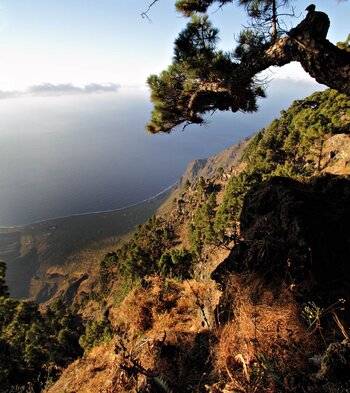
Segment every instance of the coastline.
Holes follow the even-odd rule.
[[[9,288],[11,297],[26,299],[30,298],[40,302],[44,300],[40,294],[39,282],[44,283],[51,268],[55,266],[61,268],[66,271],[73,260],[79,259],[83,265],[85,264],[83,255],[89,250],[93,255],[117,249],[119,244],[129,238],[137,226],[144,223],[155,214],[167,202],[179,183],[177,182],[161,192],[136,204],[122,208],[109,211],[86,213],[51,219],[23,226],[0,228],[0,260],[6,261],[7,267],[6,282]],[[89,263],[85,269],[90,270]]]
[[[85,216],[104,214],[115,213],[120,212],[134,208],[139,206],[145,204],[149,203],[163,196],[169,192],[169,194],[181,183],[181,178],[174,183],[169,186],[158,193],[154,195],[139,202],[133,204],[118,208],[105,210],[94,211],[82,213],[76,213],[67,215],[59,216],[31,222],[31,223],[22,224],[10,226],[0,226],[0,234],[7,230],[16,230],[26,228],[34,225],[38,225],[53,221]]]

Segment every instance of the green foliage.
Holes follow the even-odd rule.
[[[239,0],[239,5],[243,6],[246,10],[250,19],[250,24],[252,28],[254,28],[255,35],[257,35],[266,41],[267,40],[274,39],[284,30],[279,27],[279,10],[287,6],[289,2],[288,0]]]
[[[183,30],[179,35],[174,44],[174,59],[175,63],[186,62],[187,66],[193,73],[193,77],[208,77],[209,75],[213,60],[215,56],[215,50],[218,39],[218,29],[213,28],[207,16],[200,17],[198,16],[193,16],[186,29]]]
[[[341,298],[326,308],[322,308],[317,305],[314,301],[310,301],[305,304],[301,313],[301,315],[309,327],[315,330],[321,330],[321,319],[330,314],[333,318],[336,311],[345,311],[344,304],[346,303],[345,299]]]
[[[107,318],[105,317],[100,321],[89,321],[86,326],[85,334],[80,337],[79,343],[84,350],[87,351],[91,350],[95,346],[103,343],[104,344],[108,343],[112,338],[113,334],[111,326]]]
[[[299,179],[317,173],[320,169],[320,162],[324,140],[331,134],[350,131],[350,101],[348,97],[333,90],[327,90],[323,92],[318,92],[303,100],[295,101],[287,111],[282,111],[280,119],[275,119],[266,129],[262,129],[253,139],[245,151],[243,159],[247,165],[243,172],[231,178],[227,184],[223,200],[219,207],[216,206],[215,190],[212,183],[207,182],[201,177],[197,182],[195,188],[195,197],[198,204],[194,212],[192,221],[188,226],[188,233],[192,252],[199,257],[205,244],[221,244],[225,246],[232,240],[237,240],[239,221],[245,195],[254,184],[273,175],[290,177]]]
[[[114,304],[117,308],[120,305],[123,300],[131,290],[135,289],[141,284],[141,280],[134,280],[129,277],[122,277],[120,281],[118,281],[118,286],[117,290],[113,294],[114,300]]]
[[[272,19],[273,7],[278,8],[285,5],[289,2],[285,0],[238,0],[238,4],[244,7],[247,11],[249,16],[256,18],[268,18]],[[207,12],[208,8],[213,5],[216,5],[217,7],[221,7],[227,4],[234,3],[234,0],[176,0],[176,9],[180,12],[187,16],[191,16],[196,13],[203,13]]]
[[[209,196],[205,201],[198,205],[194,212],[192,222],[188,227],[188,232],[191,245],[192,252],[199,256],[200,256],[202,249],[205,244],[214,244],[216,241],[216,235],[214,229],[214,222],[216,213],[217,205],[216,200],[216,196],[215,192],[211,192]]]
[[[0,261],[0,297],[3,296],[7,297],[8,295],[8,289],[5,282],[6,268],[6,263],[2,261]]]
[[[225,172],[223,168],[224,167],[219,167],[217,171],[217,176],[218,174],[219,178],[222,178],[223,177]]]
[[[350,33],[347,37],[347,39],[343,42],[338,42],[337,45],[340,49],[344,49],[348,51],[350,51]]]
[[[196,184],[196,189],[200,195],[204,195],[202,194],[205,193],[206,189],[206,183],[204,178],[202,177],[204,176],[200,176]]]
[[[177,0],[175,4],[177,10],[182,13],[186,16],[191,16],[195,13],[205,13],[210,6],[216,3],[220,6],[233,2],[233,0]]]
[[[246,78],[244,85],[237,96],[237,82],[232,75],[237,66],[231,53],[225,53],[217,49],[216,45],[218,40],[218,30],[212,26],[206,15],[192,15],[191,20],[175,41],[174,56],[172,64],[158,76],[153,74],[148,78],[147,82],[151,90],[151,97],[154,107],[151,120],[146,127],[149,133],[168,132],[182,123],[187,123],[204,124],[203,114],[214,109],[251,112],[257,110],[256,97],[264,96],[263,89],[250,78]],[[187,13],[191,8],[206,7],[203,2],[193,1],[181,1],[177,3],[177,8]]]
[[[323,92],[317,92],[303,100],[295,101],[287,111],[282,111],[280,119],[275,119],[267,128],[260,131],[250,143],[245,152],[243,158],[247,165],[246,169],[238,175],[231,178],[226,188],[222,204],[217,210],[214,223],[214,230],[219,243],[225,243],[235,237],[237,233],[237,228],[245,195],[254,184],[272,175],[285,176],[298,179],[310,176],[320,171],[320,160],[324,141],[327,136],[337,133],[350,131],[350,99],[345,95],[329,89]]]
[[[134,280],[136,280],[150,274],[157,273],[158,269],[158,262],[164,252],[172,246],[175,239],[172,225],[158,218],[153,217],[146,223],[139,227],[130,242],[117,251],[117,262],[118,274],[124,277],[128,277]]]
[[[264,89],[254,76],[270,65],[267,60],[266,51],[285,31],[286,22],[279,19],[292,16],[294,12],[292,7],[288,12],[289,0],[176,0],[176,8],[183,16],[191,18],[185,29],[180,32],[174,44],[174,57],[171,65],[159,75],[151,75],[147,81],[151,91],[151,99],[154,105],[151,121],[145,126],[150,133],[169,132],[180,124],[187,125],[193,123],[202,125],[205,121],[204,114],[217,110],[253,112],[258,109],[256,99],[260,97],[265,97]],[[225,5],[234,3],[244,8],[248,18],[245,29],[240,34],[237,47],[225,53],[217,47],[219,32],[210,22],[206,14],[211,6],[220,8]],[[343,48],[349,46],[347,42],[338,44]]]
[[[235,58],[240,59],[238,60],[243,60],[253,55],[256,50],[260,48],[264,44],[264,40],[262,36],[258,34],[255,30],[248,28],[242,31],[239,36],[238,40],[238,44],[234,52]]]
[[[183,187],[186,192],[189,188],[190,188],[191,184],[189,180],[187,179],[185,182],[184,186]]]
[[[228,183],[225,192],[223,200],[217,211],[214,222],[214,229],[218,240],[224,243],[235,238],[238,230],[237,225],[243,205],[244,197],[247,192],[254,183],[254,178],[245,172],[231,178]]]
[[[115,302],[118,303],[124,298],[131,289],[133,289],[142,278],[148,275],[157,274],[166,277],[189,278],[192,274],[192,267],[193,259],[191,253],[184,249],[176,250],[170,250],[175,244],[175,232],[172,224],[159,218],[153,217],[144,224],[138,227],[131,240],[114,253],[107,254],[100,264],[99,280],[100,282],[100,294],[104,296],[108,294],[114,282],[118,282],[117,286],[118,288],[115,294]]]
[[[188,279],[192,277],[193,263],[193,258],[192,254],[182,247],[181,249],[173,249],[168,252],[163,253],[158,263],[158,270],[160,275],[164,277],[171,278]]]
[[[248,172],[257,174],[263,178],[272,175],[287,175],[294,178],[309,176],[319,169],[320,160],[324,139],[332,134],[350,131],[350,99],[345,95],[329,89],[323,92],[316,92],[306,99],[295,101],[287,111],[282,112],[281,118],[274,120],[268,128],[260,131],[249,146],[245,153],[245,159],[248,164]]]
[[[148,275],[155,274],[161,274],[159,262],[163,254],[167,252],[175,243],[175,232],[172,224],[159,218],[153,217],[144,224],[138,227],[131,240],[114,253],[107,254],[100,264],[99,278],[100,286],[100,293],[102,296],[107,294],[116,280],[118,281],[119,290],[118,290],[116,302],[120,302],[139,280]]]
[[[193,199],[195,202],[200,203],[207,201],[211,194],[216,192],[216,188],[217,188],[210,180],[206,180],[201,176],[200,176],[193,187],[194,192]]]
[[[112,252],[113,253],[107,253],[105,257],[100,263],[99,275],[100,293],[103,295],[107,295],[110,288],[110,285],[116,277],[116,274],[115,269],[117,265],[118,258],[116,253]]]
[[[154,105],[154,109],[151,120],[146,127],[147,131],[151,133],[156,133],[162,131],[168,131],[180,124],[186,121],[189,116],[186,110],[190,99],[190,94],[184,94],[180,97],[178,92],[184,90],[184,86],[185,79],[183,76],[183,72],[185,72],[185,68],[178,64],[174,64],[164,71],[158,76],[156,75],[152,75],[148,78],[147,82],[151,90],[151,99]],[[200,124],[203,120],[197,116],[191,116],[191,122]],[[188,85],[187,90],[191,87]]]
[[[4,392],[23,389],[31,383],[33,391],[41,391],[44,376],[51,370],[54,377],[57,367],[63,367],[82,354],[82,350],[78,342],[79,335],[84,331],[80,319],[60,303],[49,307],[46,313],[42,314],[36,304],[28,301],[20,301],[0,296],[0,383]]]

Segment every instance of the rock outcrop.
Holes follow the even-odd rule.
[[[305,184],[288,178],[274,177],[254,187],[246,196],[241,217],[241,234],[244,240],[233,249],[229,256],[211,275],[214,279],[224,285],[226,272],[252,272],[257,273],[268,281],[283,281],[294,287],[301,293],[318,290],[332,289],[338,297],[349,293],[350,263],[349,259],[350,248],[350,180],[346,177],[326,176],[316,178]]]

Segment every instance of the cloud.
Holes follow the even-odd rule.
[[[25,93],[31,95],[38,96],[45,95],[56,95],[75,94],[80,92],[84,89],[75,86],[69,83],[65,84],[60,84],[42,83],[44,84],[30,86]]]
[[[38,85],[34,85],[28,88],[27,94],[36,96],[41,95],[51,95],[84,94],[88,94],[110,92],[115,92],[119,89],[120,85],[113,83],[103,84],[93,83],[86,85],[82,87],[75,86],[70,83],[62,84],[58,84],[45,83]]]
[[[106,84],[102,84],[93,83],[86,85],[83,89],[85,93],[91,93],[110,92],[115,92],[119,89],[120,85],[112,83]]]
[[[17,91],[4,91],[0,90],[0,99],[4,99],[17,97],[22,95],[21,92]]]
[[[68,95],[85,94],[108,93],[113,93],[117,92],[120,86],[119,84],[113,83],[100,84],[96,83],[91,83],[81,87],[68,83],[61,84],[43,83],[44,84],[34,85],[23,91],[4,91],[0,90],[0,99],[28,96],[53,96]]]

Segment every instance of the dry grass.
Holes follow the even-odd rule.
[[[213,282],[209,281],[206,283],[193,280],[181,282],[171,279],[167,280],[154,276],[145,281],[142,287],[137,288],[130,293],[122,303],[118,311],[114,324],[127,326],[127,329],[129,337],[136,337],[147,332],[147,337],[151,337],[157,339],[167,332],[167,339],[182,333],[194,332],[196,333],[208,327],[213,310],[216,304],[212,304],[218,299],[218,293]]]
[[[113,384],[114,372],[116,357],[113,350],[113,343],[111,343],[107,346],[100,346],[93,349],[89,354],[71,364],[64,372],[59,380],[51,387],[44,392],[49,393],[71,393],[75,392],[84,393],[91,393],[93,392],[106,393],[111,385]]]
[[[230,317],[227,323],[219,327],[218,332],[219,343],[217,347],[216,362],[218,372],[226,382],[226,392],[277,392],[280,385],[285,385],[288,374],[291,370],[304,368],[307,359],[315,349],[315,341],[308,333],[305,325],[300,318],[300,310],[290,293],[283,289],[277,294],[269,289],[261,280],[251,276],[244,276],[232,275],[225,291],[226,304],[230,304]]]
[[[123,389],[130,391],[146,384],[152,384],[158,377],[167,382],[178,391],[189,391],[188,386],[192,386],[195,392],[202,383],[203,375],[210,366],[211,361],[209,353],[212,346],[211,342],[216,340],[209,328],[215,323],[211,320],[215,305],[211,302],[218,299],[218,292],[213,282],[204,283],[193,280],[181,282],[174,280],[166,280],[153,275],[139,287],[133,290],[124,300],[114,315],[114,325],[126,333],[119,346],[118,353],[118,366],[115,370],[115,379],[119,385],[118,389]]]
[[[224,293],[225,305],[230,311],[225,322],[216,325],[212,318],[218,297],[218,292],[213,282],[166,280],[156,276],[149,278],[131,292],[113,313],[113,324],[117,335],[108,347],[95,348],[92,352],[69,368],[50,393],[63,392],[83,392],[91,391],[111,393],[118,392],[196,392],[227,393],[231,392],[254,393],[279,392],[282,385],[288,389],[288,375],[296,369],[304,369],[307,358],[312,356],[316,344],[300,317],[300,310],[290,293],[282,288],[272,290],[259,279],[253,276],[230,275]],[[158,382],[165,383],[169,390],[159,389]]]
[[[194,281],[181,282],[153,277],[141,288],[136,289],[126,297],[119,310],[119,321],[128,333],[127,347],[129,352],[146,373],[139,370],[134,371],[128,378],[124,375],[124,386],[139,386],[150,380],[149,375],[160,376],[178,391],[204,391],[204,381],[209,392],[240,392],[244,393],[275,392],[288,385],[289,375],[295,370],[305,369],[307,360],[314,352],[317,344],[302,320],[300,310],[291,293],[282,288],[272,290],[259,279],[253,276],[231,275],[224,293],[225,305],[229,310],[226,321],[217,326],[211,318],[217,298],[217,294],[213,283]],[[128,363],[125,357],[119,363]],[[132,364],[128,370],[134,370]]]

